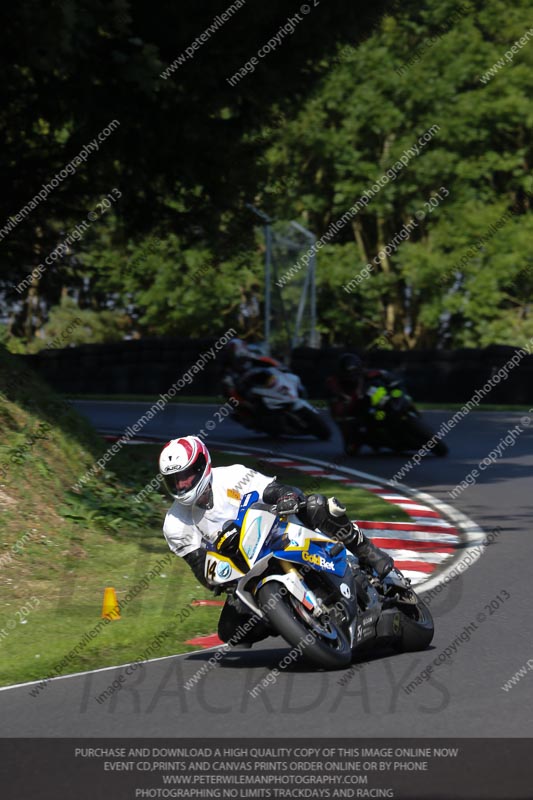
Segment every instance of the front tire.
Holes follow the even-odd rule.
[[[344,632],[340,629],[332,618],[327,628],[323,627],[321,636],[320,625],[316,619],[309,622],[310,615],[299,602],[282,584],[275,581],[269,581],[260,588],[257,593],[258,604],[267,617],[272,627],[307,660],[319,667],[327,669],[338,669],[346,667],[351,661],[352,655],[351,648]]]

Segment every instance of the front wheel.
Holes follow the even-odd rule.
[[[295,659],[300,654],[315,665],[327,669],[339,669],[349,665],[352,655],[351,648],[346,636],[333,619],[319,620],[311,616],[301,603],[289,592],[284,585],[275,581],[269,581],[260,588],[257,593],[258,604],[267,617],[271,625],[295,650]]]
[[[323,441],[329,440],[331,436],[331,431],[328,425],[319,412],[312,410],[308,408],[304,408],[300,413],[302,418],[306,425],[309,433],[314,436]]]
[[[425,603],[418,599],[416,605],[408,606],[403,604],[400,610],[401,636],[396,645],[396,649],[400,651],[407,652],[417,651],[426,649],[432,641],[434,633],[434,622],[430,611],[428,607]]]

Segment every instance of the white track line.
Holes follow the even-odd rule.
[[[52,682],[86,675],[99,673],[118,669],[129,666],[135,662],[126,662],[128,663],[74,673],[17,684],[11,685],[4,687],[0,687],[0,692],[12,689],[41,684],[46,682],[41,691],[44,693],[48,684]],[[160,657],[146,660],[142,662],[143,665],[147,663],[152,663],[173,658],[177,658],[189,656],[198,653],[207,653],[212,650],[216,650],[222,647],[228,647],[225,643],[208,648]],[[31,699],[37,699],[40,694]]]

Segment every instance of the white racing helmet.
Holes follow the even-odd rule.
[[[186,506],[193,505],[210,488],[212,481],[212,475],[211,460],[209,452],[202,441],[197,436],[187,436],[169,441],[162,450],[159,460],[159,468],[166,487],[171,496],[181,504]]]

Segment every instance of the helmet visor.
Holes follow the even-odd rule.
[[[199,454],[194,464],[177,472],[163,476],[167,488],[172,495],[179,498],[185,495],[193,489],[199,482],[203,475],[207,465],[204,454]]]

